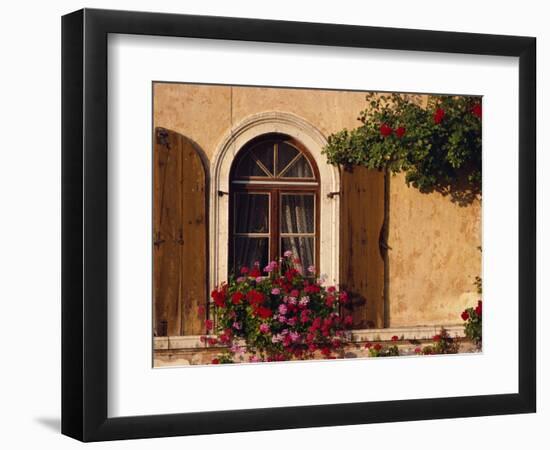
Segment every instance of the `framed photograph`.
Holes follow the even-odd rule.
[[[535,412],[536,389],[535,301],[536,179],[535,38],[231,18],[83,9],[63,17],[62,26],[62,244],[62,433],[83,441],[93,441]]]

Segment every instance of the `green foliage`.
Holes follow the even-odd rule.
[[[482,339],[482,300],[479,300],[477,306],[468,308],[464,310],[461,316],[464,321],[465,321],[464,328],[465,335],[475,343],[479,347],[481,347]]]
[[[323,152],[329,163],[350,169],[354,166],[363,166],[371,169],[386,170],[392,173],[404,172],[407,183],[424,192],[434,190],[448,193],[454,188],[462,191],[479,192],[481,181],[481,98],[468,96],[430,96],[427,105],[423,105],[419,96],[398,94],[385,95],[369,94],[366,98],[369,106],[357,117],[362,125],[352,130],[345,129],[329,136],[328,143]]]
[[[440,332],[432,337],[433,344],[422,347],[418,353],[425,355],[446,354],[455,354],[459,352],[459,342],[450,336],[445,328],[441,328]]]
[[[376,344],[376,345],[368,347],[368,353],[369,357],[383,357],[400,356],[399,350],[397,346],[398,345],[384,346],[380,344]]]

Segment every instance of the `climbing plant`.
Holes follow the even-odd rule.
[[[357,117],[362,125],[352,130],[345,129],[329,136],[324,152],[329,163],[349,169],[355,166],[363,166],[371,169],[386,170],[392,173],[404,172],[406,182],[422,191],[437,190],[447,192],[458,185],[463,189],[479,191],[481,180],[481,122],[482,110],[480,97],[466,96],[429,96],[426,103],[420,96],[399,94],[381,95],[372,93],[366,96],[368,107]]]

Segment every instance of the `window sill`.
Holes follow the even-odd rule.
[[[438,325],[422,326],[400,327],[376,329],[364,329],[352,330],[352,338],[355,343],[368,342],[384,342],[391,341],[392,336],[397,336],[401,340],[407,341],[412,340],[431,340],[434,335],[439,333],[442,327],[446,329],[450,336],[460,338],[464,337],[464,328],[463,324],[455,324],[453,325]],[[172,336],[154,337],[153,342],[154,351],[180,351],[202,349],[206,348],[205,343],[200,340],[201,335],[192,335],[190,336]],[[216,346],[208,346],[208,348],[216,348]]]

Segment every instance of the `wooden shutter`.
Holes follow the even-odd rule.
[[[385,177],[383,172],[368,169],[361,167],[354,167],[352,171],[342,171],[341,184],[341,227],[340,246],[341,250],[340,267],[341,286],[349,292],[352,303],[353,324],[354,328],[384,328],[384,291],[385,267],[383,254],[385,245],[384,239],[385,195]]]
[[[199,312],[200,305],[205,306],[207,301],[207,259],[206,182],[205,171],[200,157],[192,143],[182,135],[166,129],[156,128],[153,160],[154,166],[153,218],[154,326],[156,335],[191,335],[204,333],[204,313],[200,317]]]

